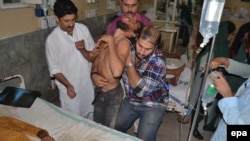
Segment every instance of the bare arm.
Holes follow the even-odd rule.
[[[54,138],[49,135],[48,131],[47,131],[43,129],[39,130],[41,131],[38,131],[37,135],[41,140],[42,141],[54,141]]]
[[[99,45],[99,42],[106,42],[108,47],[109,62],[109,67],[111,71],[114,78],[119,78],[121,75],[123,71],[125,64],[127,56],[130,50],[130,45],[127,39],[120,39],[116,45],[115,40],[116,39],[112,36],[108,35],[104,35],[99,39],[98,43]],[[91,69],[94,71],[96,70]]]
[[[113,49],[111,47],[109,51],[110,55],[110,59],[109,57],[111,64],[110,62],[110,67],[113,74],[113,76],[117,78],[121,76],[122,73],[125,66],[126,61],[126,57],[127,58],[130,51],[130,44],[127,39],[124,38],[119,41],[118,40],[117,46],[114,46]]]
[[[223,66],[228,67],[230,64],[228,58],[222,57],[216,57],[218,58],[214,58],[210,63],[210,67],[211,69],[215,69],[219,67],[219,65],[225,65]]]
[[[136,69],[135,64],[131,63],[133,62],[132,59],[131,52],[127,58],[126,62],[127,72],[129,83],[132,88],[135,88],[139,82],[141,78],[140,74],[138,73]]]
[[[58,74],[54,74],[54,77],[67,88],[67,93],[70,98],[74,98],[76,95],[73,85],[68,81],[62,73],[56,73]]]
[[[90,62],[92,62],[97,55],[98,55],[99,51],[99,47],[98,45],[92,50],[94,51],[88,51],[86,50],[84,40],[81,40],[76,42],[75,43],[76,48],[80,51],[80,52],[83,56],[85,58]]]

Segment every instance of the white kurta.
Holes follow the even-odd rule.
[[[57,73],[62,73],[66,78],[74,87],[76,93],[76,97],[72,99],[67,95],[67,88],[58,81],[56,83],[59,89],[61,105],[62,108],[71,112],[78,115],[83,116],[90,112],[93,112],[93,107],[91,103],[94,97],[94,90],[91,78],[90,77],[91,65],[81,54],[75,47],[75,41],[84,40],[85,42],[85,48],[90,51],[94,48],[95,44],[91,35],[87,27],[83,24],[75,23],[74,31],[73,32],[73,36],[69,36],[66,32],[62,31],[59,26],[55,28],[51,34],[48,37],[46,41],[46,55],[49,68],[50,75],[52,76]]]

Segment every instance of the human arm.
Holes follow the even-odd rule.
[[[164,85],[163,81],[164,82],[166,82],[166,64],[165,59],[162,55],[161,57],[158,56],[143,64],[141,68],[137,68],[131,59],[127,59],[126,66],[127,70],[128,80],[130,85],[133,89],[134,93],[139,97],[143,97],[144,96],[153,94],[152,92],[156,90],[160,85]]]
[[[219,67],[221,65],[226,66],[224,67],[229,67],[230,63],[229,64],[229,59],[224,57],[216,57],[218,58],[214,58],[210,63],[210,67],[211,69],[215,69]]]
[[[213,82],[215,87],[219,94],[223,96],[224,97],[230,97],[234,96],[234,93],[229,85],[227,81],[223,76],[222,74],[216,71],[215,70],[215,74],[219,77],[215,77],[211,75],[209,77]]]
[[[220,66],[218,65],[223,65],[227,68],[225,68],[228,73],[229,71],[229,73],[238,75],[244,78],[248,78],[250,75],[250,65],[248,64],[243,63],[236,61],[232,59],[221,57],[220,57],[213,59],[210,63],[210,67],[211,69],[215,69],[216,68]]]
[[[75,42],[75,45],[76,47],[84,57],[85,58],[90,62],[92,62],[99,53],[99,47],[98,45],[91,51],[86,50],[85,45],[85,44],[84,40],[80,40],[80,41]]]
[[[72,98],[76,96],[75,95],[74,89],[70,82],[69,82],[65,76],[66,75],[62,73],[62,69],[61,69],[64,64],[62,63],[65,63],[61,61],[61,58],[64,57],[61,52],[62,52],[63,46],[64,48],[63,44],[56,42],[52,39],[55,37],[57,37],[58,36],[54,36],[52,37],[47,39],[46,44],[46,56],[49,68],[50,76],[53,76],[61,83],[67,88],[68,95]],[[60,47],[62,47],[61,51],[60,48]],[[57,40],[59,40],[58,38]]]
[[[5,126],[1,126],[2,130],[3,128],[7,130],[14,131],[27,134],[34,136],[40,137],[39,138],[43,141],[54,141],[53,137],[50,136],[48,132],[44,129],[36,127],[36,126],[26,122],[12,117],[0,116],[0,124]],[[1,134],[2,139],[4,135]],[[5,137],[8,138],[8,136]]]
[[[250,90],[249,79],[245,82],[244,82],[233,97],[228,97],[224,98],[219,101],[218,105],[223,115],[223,118],[227,124],[249,124],[250,122],[249,118],[250,114],[249,115],[250,108],[249,104],[250,100],[250,96],[249,94]]]
[[[229,97],[221,99],[218,104],[219,108],[222,113],[222,116],[226,124],[232,125],[243,124],[248,124],[250,123],[249,118],[249,112],[250,108],[248,102],[250,102],[249,99],[250,99],[249,96],[245,97],[246,98],[241,98],[234,96],[233,97]],[[243,104],[244,104],[244,107],[240,106]],[[248,104],[245,104],[246,103]]]
[[[214,83],[217,90],[219,94],[220,94],[224,97],[219,101],[218,105],[222,113],[224,121],[228,124],[248,124],[250,123],[249,116],[250,116],[249,113],[250,108],[249,103],[250,97],[249,92],[250,84],[248,87],[249,80],[244,83],[243,84],[238,90],[236,94],[234,94],[227,82],[223,77],[221,73],[215,72],[218,76],[220,78],[210,77]]]
[[[42,140],[40,141],[54,141],[54,138],[49,135],[48,131],[44,130],[45,129],[41,129],[37,132],[37,136]]]
[[[80,52],[83,56],[84,58],[90,62],[94,61],[93,60],[93,51],[96,46],[91,34],[89,31],[88,27],[86,25],[82,24],[76,23],[76,34],[79,36],[74,40],[76,40],[75,45],[75,46]]]
[[[74,88],[74,87],[66,78],[62,73],[58,73],[54,74],[54,77],[67,88],[67,93],[70,98],[74,98],[76,95]]]
[[[76,47],[84,57],[86,59],[90,62],[92,61],[92,56],[93,56],[91,52],[92,51],[88,51],[86,50],[84,40],[79,40],[81,41],[76,41],[75,44]]]

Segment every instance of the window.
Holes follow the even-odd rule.
[[[29,4],[41,4],[41,0],[0,0],[0,9],[16,8],[22,7],[26,7],[28,3]]]
[[[27,6],[28,5],[24,4],[22,0],[0,0],[0,9],[16,8],[23,7]]]

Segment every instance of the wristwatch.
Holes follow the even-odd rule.
[[[132,67],[133,65],[133,63],[131,62],[126,66],[128,67]]]

